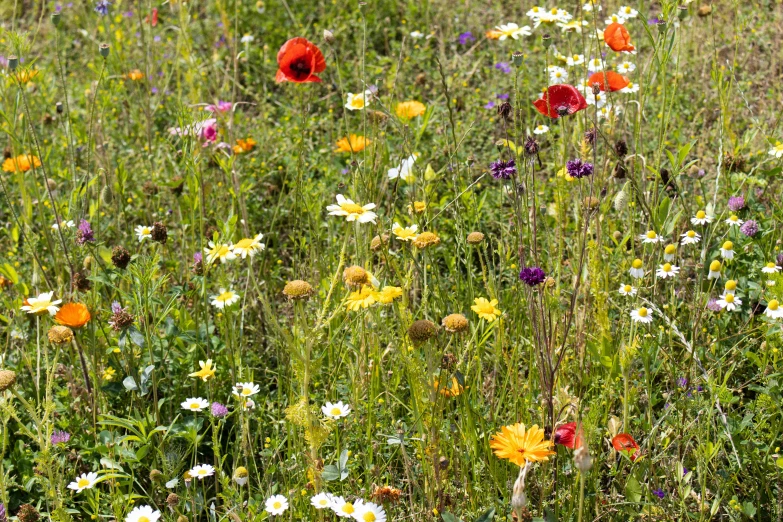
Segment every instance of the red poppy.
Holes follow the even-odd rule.
[[[588,80],[588,84],[591,86],[595,84],[598,84],[601,91],[608,91],[612,92],[620,90],[628,86],[630,80],[626,77],[618,73],[611,71],[605,72],[597,72],[591,75]]]
[[[573,450],[575,446],[576,430],[576,422],[571,422],[566,424],[565,424],[558,427],[555,432],[554,441],[556,444],[560,444]]]
[[[616,22],[606,27],[603,33],[606,44],[613,50],[618,52],[623,51],[632,51],[636,49],[630,42],[630,35],[624,25]]]
[[[626,433],[620,433],[612,439],[612,444],[615,450],[627,454],[632,461],[635,461],[638,457],[640,448],[639,446],[632,436]]]
[[[158,10],[157,8],[153,8],[150,16],[145,17],[145,23],[148,23],[153,27],[157,26],[158,20]]]
[[[541,99],[534,100],[533,104],[540,113],[555,119],[561,116],[570,115],[587,108],[587,103],[583,95],[574,86],[563,84],[558,84],[548,87]]]
[[[323,54],[316,45],[304,38],[299,37],[288,40],[280,49],[277,56],[279,68],[276,75],[277,83],[288,81],[299,83],[316,82],[322,82],[315,74],[325,70],[326,64]]]

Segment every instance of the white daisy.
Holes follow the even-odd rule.
[[[215,471],[214,467],[208,464],[203,464],[194,466],[189,472],[192,478],[197,478],[201,480],[207,477],[214,475]]]
[[[633,296],[637,294],[637,288],[633,286],[628,284],[625,284],[620,286],[619,290],[618,290],[621,295],[626,296]]]
[[[415,39],[419,39],[423,37],[424,37],[424,33],[423,33],[419,31],[413,31],[410,33],[410,37]]]
[[[98,477],[97,473],[92,472],[76,477],[74,481],[68,484],[68,488],[76,491],[76,493],[79,493],[85,489],[90,489],[96,484]]]
[[[416,155],[412,154],[407,158],[402,159],[400,165],[389,169],[388,174],[389,179],[395,179],[399,178],[407,182],[412,182],[415,178],[413,170],[413,166],[416,160]]]
[[[369,90],[364,90],[366,91],[356,94],[350,93],[346,93],[346,101],[345,108],[352,111],[365,109],[371,102],[374,94]]]
[[[664,252],[664,261],[669,262],[671,262],[675,260],[676,254],[676,248],[677,248],[675,244],[670,244],[665,247]]]
[[[595,10],[599,12],[603,9],[601,5],[596,5],[596,0],[590,0],[582,6],[582,10],[585,12],[591,12]]]
[[[599,109],[604,107],[607,103],[607,95],[603,92],[593,93],[592,89],[586,91],[585,95],[586,101],[588,105],[594,105]]]
[[[340,216],[344,216],[348,222],[358,221],[360,223],[375,223],[375,219],[377,218],[377,214],[372,211],[376,206],[373,202],[362,206],[349,199],[346,198],[341,194],[336,195],[337,205],[330,205],[325,209],[329,211],[329,215]]]
[[[143,242],[146,239],[151,238],[152,227],[148,226],[140,226],[135,227],[135,232],[137,236],[139,242]]]
[[[624,61],[618,65],[616,69],[618,73],[625,74],[627,74],[633,72],[636,68],[635,64],[631,63],[633,62]]]
[[[62,222],[62,227],[67,228],[73,228],[76,226],[74,222],[75,221],[69,220],[68,221]],[[51,227],[51,229],[56,231],[60,228],[60,224],[56,223],[54,223]]]
[[[597,115],[599,119],[608,119],[613,116],[617,116],[621,114],[622,110],[618,105],[607,104],[602,107],[595,105],[600,108],[598,108]]]
[[[372,502],[366,502],[355,508],[357,509],[352,517],[358,522],[386,522],[386,514],[384,508]]]
[[[644,307],[640,307],[631,311],[630,315],[633,321],[648,324],[652,322],[652,317],[651,313],[648,309]]]
[[[642,243],[648,243],[655,244],[664,240],[659,236],[658,236],[656,232],[652,230],[648,230],[645,234],[641,234],[639,237],[642,241]]]
[[[768,262],[761,270],[762,272],[768,274],[773,274],[779,272],[781,269],[777,264],[773,262]]]
[[[629,81],[628,85],[622,89],[621,89],[617,92],[624,93],[634,93],[638,92],[640,88],[639,84]]]
[[[242,397],[249,397],[256,394],[260,391],[260,386],[254,383],[250,382],[240,382],[235,385],[232,392],[235,396]]]
[[[622,15],[618,14],[612,14],[609,19],[605,19],[605,24],[608,25],[615,23],[624,24],[626,20],[625,19]]]
[[[742,220],[737,216],[733,214],[731,216],[724,221],[727,225],[732,226],[740,226],[745,222]]]
[[[331,504],[331,495],[325,492],[321,492],[311,497],[310,501],[313,506],[318,510],[322,509],[329,508]]]
[[[216,243],[213,241],[208,241],[208,247],[205,247],[204,251],[207,255],[206,263],[210,265],[218,260],[222,263],[225,263],[236,259],[236,254],[233,252],[234,244]]]
[[[663,279],[672,278],[677,275],[680,269],[676,266],[670,264],[670,263],[666,263],[659,266],[659,268],[656,272],[657,276]]]
[[[568,72],[562,67],[553,65],[548,67],[549,76],[550,84],[561,84],[566,82],[568,78]]]
[[[685,245],[696,244],[700,243],[701,237],[699,234],[692,230],[689,230],[681,235],[681,244]]]
[[[566,62],[568,66],[574,66],[583,64],[585,60],[584,55],[577,54],[573,54],[567,58]]]
[[[699,210],[693,218],[691,218],[691,223],[695,225],[703,225],[711,223],[714,219],[714,216],[707,215],[705,211]]]
[[[414,241],[417,237],[418,225],[414,224],[407,227],[403,227],[397,222],[395,222],[392,227],[392,232],[398,240],[405,241]]]
[[[240,300],[240,295],[232,290],[226,290],[221,288],[218,295],[214,295],[210,297],[212,305],[219,309],[223,309],[230,306],[234,304]]]
[[[271,515],[280,515],[286,511],[289,505],[286,497],[282,495],[274,495],[266,500],[265,505],[265,510]]]
[[[338,419],[346,417],[350,414],[351,409],[349,405],[345,404],[341,401],[335,403],[328,402],[321,408],[324,415],[332,419]]]
[[[634,278],[639,279],[644,277],[644,270],[642,260],[637,258],[632,263],[631,269],[629,270],[629,274]]]
[[[602,71],[604,67],[604,64],[601,58],[593,58],[587,62],[587,68],[590,73]]]
[[[720,250],[721,256],[723,258],[729,260],[733,259],[734,257],[733,243],[731,241],[727,241],[723,243],[723,244]]]
[[[540,7],[536,6],[533,6],[525,15],[533,20],[537,20],[545,10]]]
[[[708,279],[719,279],[721,276],[721,264],[719,260],[714,260],[710,263],[709,268]]]
[[[249,34],[245,34],[240,40],[240,42],[244,44],[248,44],[252,43],[255,39],[253,35]]]
[[[618,12],[619,15],[626,19],[634,18],[638,16],[638,11],[634,9],[629,6],[621,6]]]
[[[769,151],[769,155],[771,155],[777,158],[779,158],[783,157],[783,143],[779,142],[776,142],[775,146],[771,149]]]
[[[737,309],[742,303],[741,299],[737,297],[731,293],[724,293],[717,301],[717,303],[721,308],[729,311],[733,311]]]
[[[61,303],[63,300],[52,300],[53,292],[40,293],[37,297],[30,297],[25,300],[25,304],[20,309],[30,314],[40,315],[47,311],[52,317],[57,313],[59,309],[56,305]]]
[[[181,407],[186,410],[197,412],[199,412],[206,408],[208,408],[210,404],[206,399],[200,398],[188,398],[187,400],[181,403]]]
[[[150,505],[146,505],[142,506],[136,507],[125,517],[125,522],[156,522],[161,518],[161,514],[158,510],[154,510]]]
[[[363,500],[360,499],[355,502],[349,502],[340,496],[332,496],[331,500],[332,500],[330,507],[338,517],[345,518],[352,518],[357,509],[363,504]]]
[[[496,27],[497,31],[502,34],[497,39],[501,41],[511,38],[515,40],[519,39],[520,36],[528,36],[532,34],[531,28],[528,26],[519,27],[516,23],[509,23],[507,24],[502,24]]]
[[[768,302],[765,312],[765,315],[771,318],[776,319],[783,317],[783,310],[780,306],[778,300],[774,299]]]
[[[263,251],[265,248],[265,244],[260,242],[263,237],[263,233],[258,233],[254,238],[245,238],[234,244],[232,250],[234,254],[239,256],[243,259],[245,259],[247,255],[253,256],[257,253]]]
[[[549,131],[549,127],[545,125],[540,124],[536,126],[536,127],[533,131],[533,133],[537,135],[541,135],[546,133]]]

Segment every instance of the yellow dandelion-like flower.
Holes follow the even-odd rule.
[[[360,289],[349,294],[349,295],[346,299],[345,305],[347,310],[352,311],[357,311],[361,309],[370,307],[377,302],[379,295],[371,286],[365,286]]]
[[[470,308],[480,317],[488,322],[492,322],[503,313],[495,306],[498,304],[497,298],[490,301],[483,297],[474,299],[474,305]]]
[[[402,288],[393,286],[384,286],[377,294],[376,298],[379,303],[383,304],[387,304],[392,303],[394,299],[401,297],[403,294]]]
[[[189,377],[201,378],[205,382],[210,378],[214,377],[217,367],[213,366],[213,362],[210,358],[205,361],[199,361],[200,370],[189,374]]]
[[[525,425],[521,423],[502,427],[500,432],[492,436],[490,446],[499,458],[506,459],[519,466],[523,466],[528,462],[548,461],[548,456],[556,454],[552,449],[552,442],[545,439],[544,430],[535,425],[526,430]]]
[[[395,109],[397,116],[403,119],[411,119],[421,115],[426,111],[425,105],[417,101],[407,101],[398,103]]]
[[[336,146],[335,153],[355,153],[360,152],[366,148],[372,141],[363,136],[354,134],[350,134],[348,137],[344,137],[337,141]]]

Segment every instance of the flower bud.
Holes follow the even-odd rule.
[[[19,61],[18,57],[15,55],[10,55],[8,58],[8,66],[10,71],[14,71],[18,68]]]
[[[518,67],[522,65],[524,60],[524,56],[523,53],[517,51],[517,52],[512,53],[512,63],[516,66]]]
[[[99,51],[100,55],[104,58],[108,57],[110,49],[110,48],[109,44],[103,43],[99,45]]]
[[[323,33],[323,37],[324,41],[328,44],[332,44],[335,40],[333,32],[327,29],[324,29]]]
[[[51,16],[51,20],[53,24],[55,27],[59,27],[61,19],[61,14],[58,12],[54,12]]]

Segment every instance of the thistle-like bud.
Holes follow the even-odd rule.
[[[328,44],[332,44],[333,43],[335,39],[334,34],[333,32],[327,29],[324,29],[323,33],[323,37],[324,41]]]
[[[99,51],[100,55],[104,58],[107,58],[109,54],[110,50],[110,48],[109,44],[105,43],[101,43],[99,46]]]

